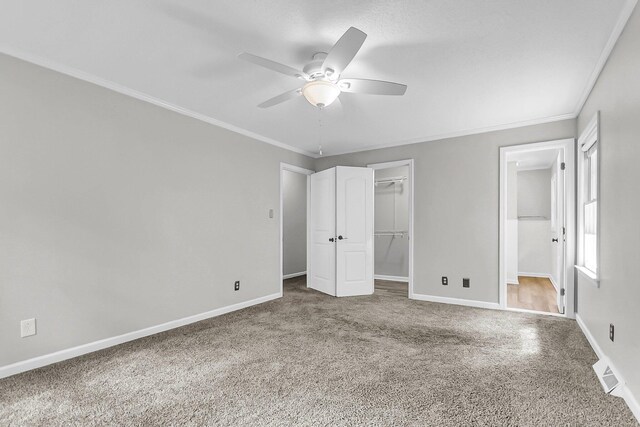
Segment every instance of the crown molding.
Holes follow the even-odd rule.
[[[430,142],[459,137],[475,135],[486,133],[517,128],[573,119],[577,117],[574,113],[569,113],[560,115],[541,118],[498,125],[452,132],[433,135],[424,137],[420,137],[379,145],[369,146],[353,150],[333,152],[323,157],[328,157],[340,155],[381,149],[414,144],[425,142]]]
[[[154,105],[177,113],[216,126],[277,147],[310,157],[315,158],[319,157],[317,153],[313,153],[284,143],[214,118],[182,107],[172,103],[133,89],[106,79],[101,78],[90,73],[85,72],[75,68],[63,65],[51,60],[16,49],[0,46],[0,53],[78,79]]]
[[[596,84],[599,77],[605,66],[607,61],[615,46],[625,27],[627,22],[631,15],[637,3],[637,0],[627,0],[618,17],[617,21],[607,42],[604,47],[587,83],[582,94],[579,99],[573,114],[577,117],[580,113],[589,96]]]

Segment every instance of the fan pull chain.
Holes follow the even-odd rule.
[[[322,148],[322,129],[321,112],[322,108],[318,107],[317,106],[318,114],[318,118],[319,132],[318,134],[319,148],[318,152],[321,157],[323,155]]]

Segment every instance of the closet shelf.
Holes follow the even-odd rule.
[[[379,184],[386,184],[401,183],[406,180],[407,180],[407,176],[397,176],[399,177],[382,178],[384,179],[376,180],[374,182],[376,186]]]
[[[408,238],[408,231],[378,231],[374,232],[374,237],[385,236],[392,236],[397,237],[395,236],[403,237],[407,236]]]

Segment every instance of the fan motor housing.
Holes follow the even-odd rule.
[[[327,55],[327,52],[316,52],[312,57],[312,61],[308,63],[308,64],[304,66],[303,71],[313,79],[317,79],[327,77],[322,69],[322,65]]]

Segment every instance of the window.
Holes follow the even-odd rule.
[[[599,114],[595,115],[579,139],[580,156],[579,161],[579,225],[578,270],[597,283],[599,268],[599,232],[598,222],[599,174],[599,146],[598,135]]]
[[[583,241],[584,267],[597,275],[598,264],[597,253],[597,242],[598,238],[597,233],[597,196],[598,170],[597,165],[598,151],[596,142],[585,154],[585,168],[586,196],[584,202],[584,239]]]

